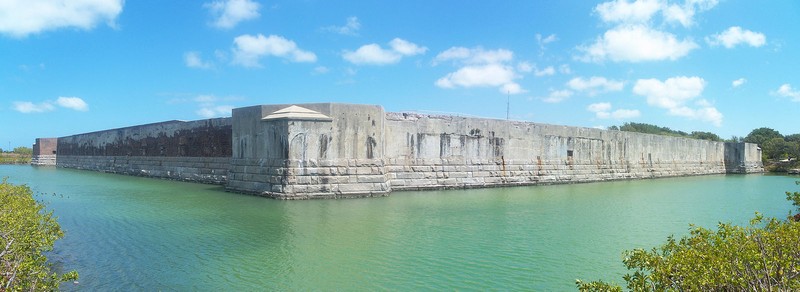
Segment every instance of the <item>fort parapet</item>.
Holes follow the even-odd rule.
[[[385,112],[381,106],[330,103],[265,105],[233,109],[231,118],[183,122],[175,121],[103,131],[58,138],[57,166],[117,173],[222,184],[229,190],[285,199],[331,198],[385,196],[392,191],[555,184],[713,174],[763,172],[760,149],[755,144],[716,142],[686,138],[502,120],[426,114]]]

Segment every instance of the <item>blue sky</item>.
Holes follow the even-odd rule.
[[[649,123],[685,131],[711,131],[723,137],[747,135],[752,129],[767,126],[786,134],[799,133],[794,121],[800,104],[800,34],[800,2],[789,0],[759,1],[727,0],[507,1],[280,1],[249,0],[177,1],[68,0],[5,0],[0,3],[0,137],[0,148],[32,145],[35,137],[53,137],[168,120],[193,120],[230,115],[231,108],[260,104],[326,102],[380,104],[388,111],[414,111],[446,113],[505,119],[508,99],[511,119],[586,127],[605,127],[630,122]]]

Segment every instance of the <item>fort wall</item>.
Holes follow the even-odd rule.
[[[187,122],[181,121],[171,121],[88,133],[58,138],[56,166],[61,167],[143,176],[219,184],[223,184],[227,181],[231,152],[230,142],[231,132],[231,118],[220,118]]]
[[[124,128],[58,138],[57,166],[117,173],[222,184],[229,190],[283,199],[331,198],[385,196],[392,191],[555,184],[713,174],[763,172],[760,149],[755,144],[715,142],[695,139],[504,120],[410,113],[386,113],[381,106],[329,103],[295,105],[263,105],[234,109],[230,118],[183,122],[175,121]]]

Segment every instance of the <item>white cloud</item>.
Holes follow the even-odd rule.
[[[553,66],[549,66],[541,70],[537,69],[535,70],[534,75],[538,77],[547,76],[551,76],[555,74],[555,69]]]
[[[229,103],[243,100],[243,97],[233,96],[227,96],[221,97],[209,94],[203,94],[188,98],[182,98],[171,101],[171,103],[188,103],[196,107],[195,113],[202,118],[211,118],[231,116],[231,111],[235,106],[228,104],[220,104],[223,103]]]
[[[648,104],[663,108],[675,108],[696,97],[703,93],[705,82],[702,78],[696,77],[686,77],[682,76],[670,78],[663,82],[656,79],[641,79],[637,81],[633,89],[633,93],[647,97]]]
[[[196,111],[196,114],[204,118],[208,118],[225,117],[231,116],[231,112],[233,108],[232,106],[210,106],[208,107],[202,107]]]
[[[572,72],[570,66],[567,64],[561,64],[563,65],[559,66],[559,72],[563,74],[571,74]]]
[[[420,54],[424,54],[428,49],[425,47],[421,47],[415,44],[399,38],[395,38],[389,43],[392,50],[404,56],[411,56]]]
[[[13,37],[25,37],[29,35],[55,29],[73,27],[88,30],[93,28],[99,23],[104,22],[114,28],[117,16],[122,12],[124,0],[84,0],[80,1],[58,0],[5,0],[0,2],[0,33],[9,35]]]
[[[633,2],[628,2],[628,0],[617,0],[606,2],[596,5],[595,10],[600,16],[601,20],[608,23],[644,23],[649,21],[654,14],[661,10],[662,6],[662,2],[658,0],[637,0]]]
[[[641,114],[639,110],[618,109],[611,113],[611,118],[619,120],[628,119],[630,119],[640,117]]]
[[[325,30],[344,35],[356,36],[361,27],[361,25],[357,17],[350,17],[346,19],[346,24],[343,26],[331,26],[324,28]]]
[[[554,34],[552,34],[546,37],[544,37],[540,34],[536,34],[536,36],[537,42],[541,45],[545,45],[554,42],[558,40],[557,36]]]
[[[700,108],[691,108],[686,105],[689,101],[701,95],[705,87],[705,80],[698,77],[686,77],[682,76],[670,78],[662,82],[656,79],[641,79],[637,81],[633,89],[633,93],[638,95],[645,96],[649,105],[654,106],[668,110],[668,114],[675,116],[680,116],[709,122],[717,126],[721,126],[723,115],[706,100],[700,100],[696,104]]]
[[[693,19],[697,12],[701,12],[709,10],[716,6],[719,1],[717,0],[686,0],[683,5],[671,4],[667,4],[667,2],[663,2],[662,12],[666,22],[671,23],[678,23],[685,27],[689,27],[693,25],[694,21]]]
[[[534,70],[534,66],[528,62],[522,62],[517,65],[517,70],[519,70],[521,72],[528,73],[533,71]]]
[[[612,106],[610,103],[604,102],[602,103],[598,103],[590,104],[587,108],[588,111],[595,113],[597,118],[602,119],[606,119],[611,118],[619,120],[635,118],[640,116],[641,114],[639,110],[619,109],[611,112]]]
[[[601,77],[594,76],[587,79],[581,77],[577,77],[570,80],[567,84],[572,90],[582,92],[586,92],[589,96],[593,96],[600,93],[607,92],[616,91],[620,91],[624,88],[624,83],[619,81],[611,80]]]
[[[49,102],[44,102],[36,104],[30,102],[24,101],[26,102],[13,102],[13,109],[19,112],[24,113],[38,113],[47,112],[55,110],[55,107]]]
[[[466,66],[437,80],[436,85],[445,88],[453,88],[457,86],[466,87],[489,87],[502,86],[512,81],[515,77],[515,73],[512,67],[504,66],[497,64],[487,64],[489,65],[471,66]]]
[[[344,59],[356,65],[385,65],[398,63],[404,56],[411,56],[425,53],[427,49],[426,47],[422,47],[415,44],[399,38],[396,38],[389,42],[390,49],[385,49],[376,43],[365,45],[354,51],[346,51],[342,54]]]
[[[690,39],[678,40],[676,36],[671,33],[655,30],[643,25],[628,25],[617,27],[607,31],[592,44],[587,47],[577,48],[585,54],[577,59],[586,62],[601,62],[607,60],[618,62],[634,62],[668,60],[676,60],[687,55],[692,50],[699,46]]]
[[[437,55],[434,60],[434,64],[447,61],[452,61],[463,64],[493,64],[510,62],[513,58],[513,52],[505,49],[489,50],[485,50],[480,47],[475,48],[451,47],[451,48]]]
[[[598,112],[605,112],[609,111],[612,107],[611,103],[606,102],[602,102],[604,103],[596,103],[590,104],[587,108],[588,111],[597,113]]]
[[[732,82],[732,86],[735,88],[740,86],[744,84],[747,80],[744,78],[740,78],[738,79],[737,79]]]
[[[184,61],[186,66],[191,68],[204,69],[208,69],[212,67],[212,63],[202,60],[200,52],[191,51],[184,54]]]
[[[573,95],[573,92],[569,90],[551,90],[548,96],[543,98],[542,100],[547,103],[558,103],[562,101],[567,99]]]
[[[56,105],[61,107],[79,111],[88,111],[88,104],[80,98],[76,97],[58,97],[56,101],[46,101],[39,103],[35,103],[27,101],[17,102],[13,102],[13,110],[23,113],[42,113],[56,110]]]
[[[76,97],[57,97],[56,104],[62,107],[71,109],[79,111],[88,111],[88,105],[85,101],[80,98]]]
[[[223,1],[215,1],[203,4],[209,11],[215,19],[211,24],[217,28],[228,29],[235,27],[238,23],[247,20],[257,19],[260,15],[258,11],[260,7],[260,4],[256,2],[248,0],[227,0]]]
[[[794,90],[790,84],[784,84],[779,87],[779,89],[773,93],[778,95],[778,96],[791,98],[792,100],[796,102],[800,102],[800,91]]]
[[[595,10],[599,15],[601,20],[606,23],[627,24],[649,24],[660,11],[665,23],[676,23],[686,27],[693,26],[696,13],[710,10],[718,4],[718,0],[686,0],[681,5],[677,4],[670,4],[669,1],[655,0],[637,0],[633,1],[623,0],[615,0],[602,3],[596,6]]]
[[[297,47],[296,43],[280,36],[272,35],[265,37],[261,34],[256,35],[258,36],[246,35],[237,36],[234,40],[234,48],[232,49],[233,57],[232,63],[248,67],[261,67],[259,62],[261,57],[268,56],[274,56],[288,59],[294,62],[315,62],[317,58],[314,53],[302,50]]]
[[[461,47],[453,47],[438,54],[434,60],[434,64],[441,62],[452,61],[455,65],[460,65],[459,69],[437,80],[435,83],[438,87],[445,88],[449,88],[462,87],[466,88],[479,87],[498,87],[498,91],[503,93],[516,94],[527,92],[514,80],[521,78],[512,64],[513,58],[513,52],[504,49],[492,50],[485,50],[479,47],[470,49]],[[534,69],[536,67],[526,62],[517,65],[518,69],[523,72]]]
[[[536,39],[540,49],[540,56],[543,55],[547,44],[554,42],[558,40],[557,36],[554,34],[544,37],[540,34],[536,34]]]
[[[740,44],[746,44],[752,47],[762,47],[766,42],[766,37],[764,34],[747,30],[737,26],[729,28],[721,33],[706,38],[706,41],[713,46],[722,45],[727,48],[732,48]]]

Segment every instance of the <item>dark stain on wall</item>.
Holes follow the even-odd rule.
[[[374,159],[374,147],[378,146],[376,141],[372,136],[368,136],[366,140],[366,155],[368,159]]]
[[[87,156],[155,156],[178,157],[232,157],[232,131],[230,119],[215,119],[192,122],[191,123],[175,121],[96,132],[58,138],[58,155]],[[169,135],[163,129],[169,126],[175,126],[179,128]]]

